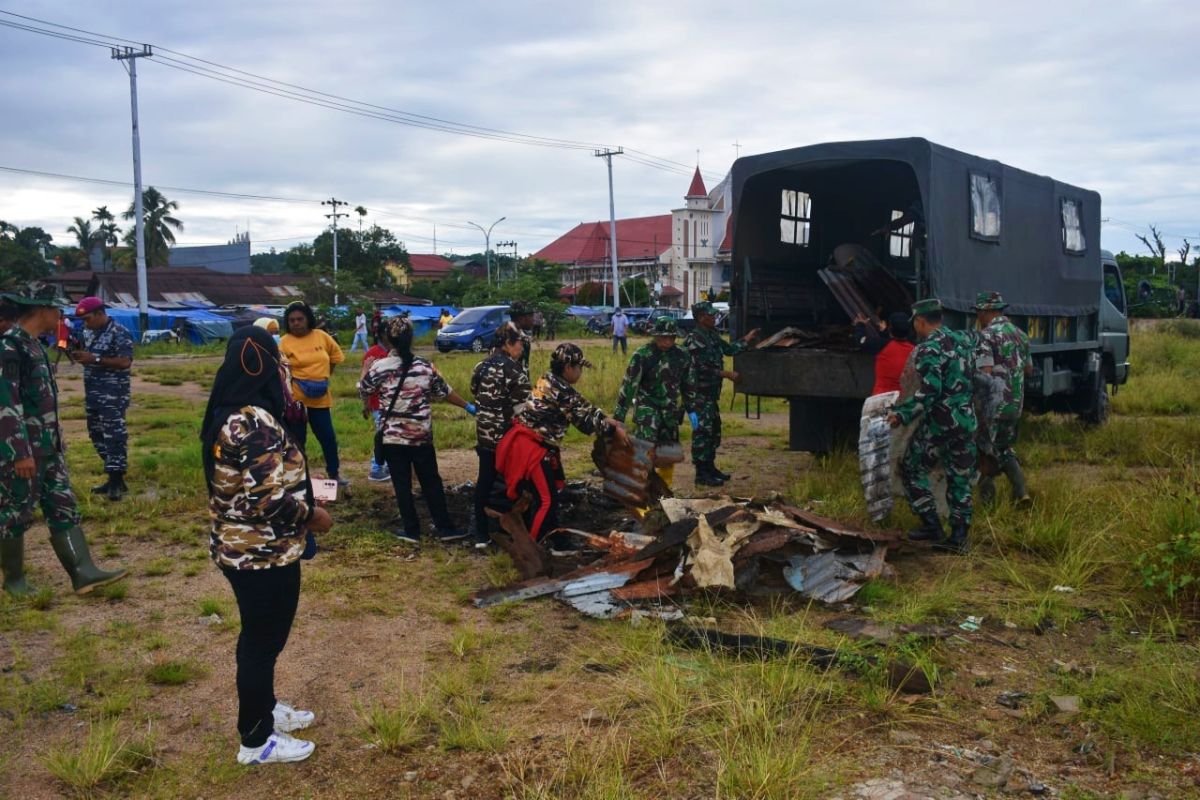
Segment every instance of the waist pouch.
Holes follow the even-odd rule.
[[[304,396],[310,399],[318,399],[325,396],[328,392],[329,383],[328,379],[324,380],[307,380],[295,379],[295,382]]]

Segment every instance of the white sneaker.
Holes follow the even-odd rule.
[[[244,765],[297,762],[307,759],[313,752],[315,748],[314,743],[295,738],[286,733],[276,732],[271,735],[263,746],[256,748],[241,746],[237,756],[238,763]]]
[[[315,714],[310,711],[296,709],[278,700],[273,710],[274,730],[285,733],[308,728],[315,720]]]

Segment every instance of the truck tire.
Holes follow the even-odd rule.
[[[1107,383],[1104,372],[1098,370],[1094,384],[1090,389],[1085,405],[1079,416],[1080,420],[1086,425],[1095,426],[1103,425],[1107,421],[1110,403],[1107,388]]]

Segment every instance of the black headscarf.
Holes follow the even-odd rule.
[[[224,360],[216,375],[205,412],[201,429],[202,457],[206,477],[210,490],[215,467],[214,446],[222,428],[230,415],[248,405],[260,406],[278,420],[282,420],[285,407],[285,397],[279,371],[279,352],[273,337],[262,328],[248,326],[236,330],[228,343]]]

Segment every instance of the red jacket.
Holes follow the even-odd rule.
[[[914,347],[911,342],[892,339],[887,343],[881,351],[875,356],[875,382],[872,391],[872,395],[893,391],[900,391],[900,378],[904,367]]]
[[[507,498],[514,501],[519,497],[522,483],[528,479],[539,496],[539,505],[529,529],[532,537],[536,542],[543,533],[542,528],[554,498],[566,484],[561,480],[548,481],[541,463],[549,451],[539,434],[521,423],[514,421],[497,446],[495,460],[496,469],[505,481]]]

